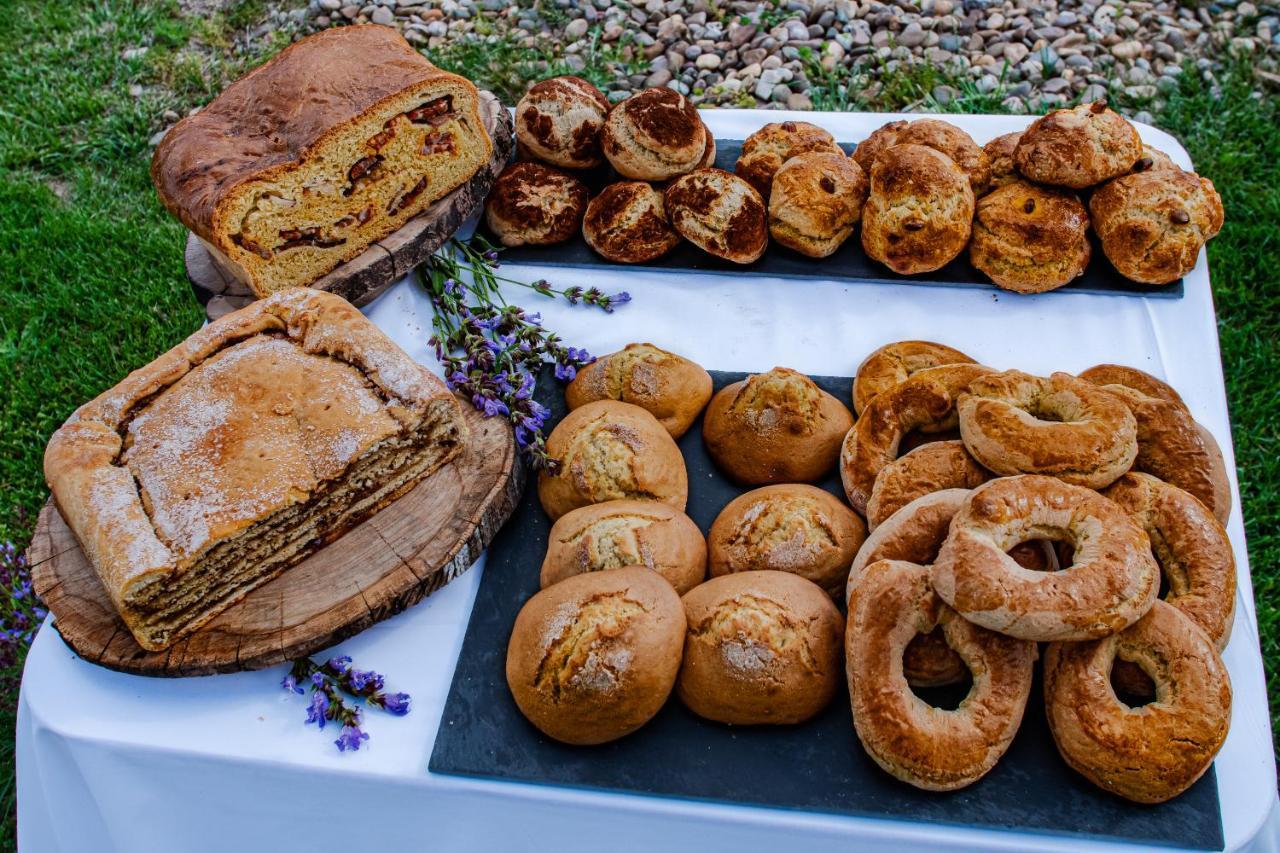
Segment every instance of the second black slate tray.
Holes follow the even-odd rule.
[[[521,716],[505,684],[505,651],[518,609],[536,592],[550,526],[531,485],[510,520],[492,543],[428,769],[433,772],[656,796],[1023,832],[1114,839],[1210,850],[1224,847],[1215,773],[1211,770],[1178,799],[1156,806],[1139,806],[1103,792],[1069,769],[1056,752],[1045,718],[1038,674],[1021,728],[1009,751],[989,774],[971,787],[952,793],[923,792],[887,776],[863,751],[853,729],[848,696],[844,688],[818,718],[793,727],[732,727],[705,721],[686,710],[674,695],[656,717],[640,730],[618,741],[594,747],[572,747],[547,739]],[[703,447],[700,421],[678,442],[689,472],[688,514],[705,533],[723,506],[743,491],[720,474]],[[552,410],[548,429],[565,414],[561,388],[544,373],[535,396]],[[823,389],[844,400],[852,383],[849,378],[812,377]],[[747,374],[711,372],[717,390]],[[935,694],[928,699],[951,708],[960,697]],[[818,485],[842,496],[837,475]]]
[[[503,250],[505,262],[571,268],[647,269],[663,271],[694,271],[713,274],[813,278],[849,282],[977,288],[1018,296],[999,288],[969,263],[967,250],[939,271],[913,276],[899,275],[864,255],[857,230],[836,253],[826,259],[812,259],[773,243],[761,259],[746,267],[715,258],[684,240],[668,255],[647,264],[627,265],[609,262],[592,251],[579,234],[564,243],[551,246],[522,246]],[[1120,275],[1106,259],[1092,233],[1093,257],[1083,276],[1051,293],[1083,293],[1173,298],[1183,297],[1183,280],[1157,287],[1136,283]],[[717,139],[716,166],[731,172],[739,156],[741,140]],[[604,169],[584,176],[594,196],[611,178]],[[493,243],[498,244],[493,234],[483,224],[479,232]],[[852,145],[841,145],[850,152]]]

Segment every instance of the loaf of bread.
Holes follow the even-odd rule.
[[[478,90],[467,80],[435,68],[391,28],[373,25],[329,29],[298,42],[232,85],[197,114],[175,124],[155,151],[151,173],[162,203],[260,297],[287,287],[309,284],[359,254],[471,178],[492,156],[492,144],[481,120]]]
[[[611,399],[639,406],[650,412],[675,439],[686,432],[706,405],[712,395],[712,381],[708,372],[696,363],[647,343],[631,343],[620,351],[603,356],[581,369],[565,389],[566,403],[571,411],[593,401]]]

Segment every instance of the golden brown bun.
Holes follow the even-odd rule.
[[[627,567],[575,576],[533,595],[518,614],[507,650],[506,679],[514,700],[526,718],[549,737],[569,744],[588,745],[609,742],[635,731],[655,715],[668,698],[680,667],[686,624],[680,597],[660,575],[642,567]]]
[[[921,446],[888,464],[878,473],[867,507],[868,528],[873,531],[890,516],[919,497],[946,489],[973,489],[995,476],[979,464],[966,450],[961,440],[931,442]],[[932,562],[922,560],[912,562]]]
[[[610,106],[604,94],[590,82],[575,76],[561,76],[535,83],[519,101],[514,112],[516,137],[524,153],[546,163],[563,168],[592,168],[604,162],[598,138]]]
[[[486,223],[504,246],[548,245],[566,241],[578,231],[589,196],[586,186],[578,179],[557,169],[536,162],[518,162],[509,166],[499,175],[485,203]]]
[[[1094,192],[1090,200],[1093,226],[1101,241],[1103,252],[1121,274],[1138,282],[1156,285],[1167,284],[1189,273],[1194,267],[1200,250],[1222,227],[1224,215],[1221,199],[1212,182],[1193,173],[1164,169],[1126,175],[1108,183]]]
[[[719,467],[737,482],[748,485],[814,481],[826,474],[836,462],[841,440],[852,424],[851,414],[839,401],[819,388],[807,376],[786,368],[776,367],[769,372],[755,375],[725,387],[713,397],[704,418],[703,437],[708,451]]]
[[[679,245],[680,238],[668,221],[662,195],[649,184],[641,181],[623,181],[608,185],[587,205],[582,230],[584,239],[591,248],[607,260],[622,263],[644,263],[660,258]]]
[[[803,484],[781,484],[752,490],[731,501],[718,515],[708,534],[709,565],[712,576],[748,571],[773,570],[796,574],[816,584],[835,598],[844,590],[851,562],[866,537],[866,526],[845,504],[825,490]]]
[[[934,271],[946,265],[963,250],[970,237],[974,208],[974,196],[965,173],[949,158],[933,149],[920,145],[903,145],[890,148],[877,157],[871,171],[870,193],[863,211],[862,243],[867,255],[903,275]]]
[[[651,413],[674,438],[679,438],[688,430],[706,405],[712,394],[712,379],[705,369],[691,361],[647,343],[631,343],[620,351],[603,356],[581,369],[565,389],[566,404],[571,411],[596,400],[613,399],[639,406]]]
[[[1142,143],[1137,131],[1127,120],[1107,107],[1104,100],[1067,109],[1056,110],[1034,121],[1023,134],[1014,153],[1015,164],[1022,175],[1035,182],[1078,189],[1089,187],[1128,172],[1142,155]]]
[[[991,170],[991,181],[987,191],[992,191],[1012,182],[1020,179],[1013,158],[1014,152],[1022,135],[1021,131],[1002,135],[990,141],[983,146],[983,150],[987,155]]]
[[[622,499],[583,507],[569,512],[557,520],[550,531],[547,553],[541,568],[540,581],[542,589],[579,574],[629,566],[643,566],[663,576],[681,595],[705,580],[707,560],[706,542],[696,524],[681,512],[661,502]]]
[[[1045,378],[1013,370],[976,378],[957,402],[962,437],[968,451],[985,467],[1002,476],[1029,473],[1055,476],[1066,482],[1096,489],[1108,486],[1131,468],[1138,452],[1137,425],[1128,407],[1111,392],[1062,372]]]
[[[1142,804],[1165,802],[1186,790],[1208,769],[1226,737],[1230,724],[1232,693],[1228,671],[1207,636],[1194,622],[1171,605],[1158,601],[1144,618],[1119,635],[1084,643],[1053,643],[1047,648],[1044,665],[1045,700],[1049,725],[1060,754],[1071,767],[1101,788]],[[1157,682],[1159,700],[1134,710],[1117,699],[1107,676],[1115,660],[1135,662]]]
[[[687,475],[683,458],[670,435],[650,413],[637,406],[611,400],[603,400],[585,404],[571,412],[556,425],[547,441],[547,454],[560,463],[555,474],[544,471],[539,474],[538,493],[543,508],[553,520],[578,507],[624,498],[661,501],[683,512],[687,498]]]
[[[740,264],[751,264],[763,254],[768,242],[768,231],[765,205],[759,194],[747,182],[721,169],[710,168],[698,170],[682,176],[667,187],[663,196],[669,220],[679,234],[710,254]]]
[[[908,121],[898,120],[884,124],[875,130],[865,139],[860,142],[850,156],[856,161],[866,174],[870,175],[875,161],[882,153],[895,145],[899,133],[908,125]]]
[[[1089,221],[1085,207],[1073,193],[1015,180],[978,200],[969,252],[971,263],[1004,289],[1024,293],[1040,293],[1061,287],[1084,273],[1092,253],[1087,236]]]
[[[688,625],[684,656],[676,691],[687,708],[704,718],[736,725],[800,723],[818,714],[833,698],[840,680],[841,639],[845,622],[829,597],[814,584],[794,574],[772,571],[751,571],[713,578],[684,596]]]
[[[786,161],[773,177],[768,209],[770,234],[775,241],[807,256],[818,258],[830,256],[851,235],[859,220],[868,190],[867,179],[857,163],[839,152],[812,152],[798,155]]]
[[[972,491],[952,521],[949,534],[932,568],[932,583],[939,596],[969,621],[1008,635],[1035,641],[1084,640],[1113,635],[1144,615],[1158,595],[1160,572],[1144,532],[1118,505],[1090,489],[1070,485],[1052,477],[1027,475],[995,479]],[[1075,558],[1068,571],[1032,572],[1019,566],[1006,552],[1034,532],[1038,537],[1071,544]]]
[[[1186,408],[1185,403],[1175,389],[1167,383],[1139,369],[1115,364],[1098,364],[1079,373],[1079,378],[1098,385],[1122,385],[1149,396],[1170,401]]]
[[[1162,151],[1144,143],[1142,147],[1142,156],[1136,161],[1131,170],[1133,173],[1163,170],[1179,170],[1179,168],[1169,156]]]
[[[911,122],[897,121],[881,127],[856,148],[852,157],[868,174],[872,170],[875,160],[888,149],[898,145],[921,145],[934,149],[954,162],[965,174],[975,195],[979,195],[986,191],[991,181],[991,161],[985,150],[977,145],[965,131],[947,122],[936,119],[922,119]]]
[[[853,386],[853,400],[855,413],[861,413],[873,397],[896,386],[921,370],[949,364],[974,363],[974,359],[956,349],[943,344],[926,341],[907,340],[887,344],[879,348],[866,357],[857,370]]]
[[[739,157],[734,169],[735,174],[750,183],[764,199],[769,199],[774,176],[787,160],[798,155],[810,152],[821,152],[845,156],[831,134],[823,129],[807,122],[785,121],[780,123],[770,123],[750,135],[744,140]]]
[[[868,565],[851,597],[845,641],[846,667],[855,730],[865,750],[888,774],[923,790],[957,790],[976,781],[989,771],[1009,747],[1020,724],[1031,688],[1036,645],[988,631],[961,618],[933,593],[927,568],[906,562],[883,560]],[[916,698],[905,678],[902,663],[907,644],[919,635],[930,635],[939,626],[946,643],[963,657],[975,674],[973,687],[961,706],[953,711],[941,711]]]
[[[602,131],[601,143],[604,154],[616,171],[624,177],[641,180],[662,181],[691,171],[701,162],[706,144],[706,132],[697,110],[688,99],[671,89],[653,88],[641,91],[616,104],[609,112]]]

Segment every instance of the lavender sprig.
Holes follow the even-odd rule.
[[[505,417],[513,426],[517,443],[533,467],[554,471],[559,462],[547,455],[543,427],[550,412],[533,398],[537,372],[548,361],[552,363],[557,380],[570,382],[581,367],[595,360],[586,350],[564,345],[558,336],[542,327],[540,315],[506,303],[500,291],[500,282],[525,287],[543,296],[595,307],[609,313],[632,300],[628,293],[606,294],[597,287],[557,289],[543,278],[528,284],[495,273],[500,266],[498,249],[478,236],[467,242],[454,240],[419,271],[419,278],[435,309],[431,342],[444,368],[448,387],[465,395],[487,417]]]
[[[40,625],[48,612],[32,589],[29,559],[13,543],[6,541],[0,544],[0,589],[7,593],[8,605],[0,614],[0,668],[7,669],[17,662],[23,650],[29,647]]]
[[[370,736],[361,729],[362,711],[357,701],[364,700],[366,706],[376,707],[398,716],[409,713],[411,698],[407,693],[384,693],[385,679],[380,673],[353,668],[350,656],[339,656],[318,664],[307,657],[294,661],[290,671],[281,681],[281,687],[291,694],[303,695],[306,685],[311,691],[305,722],[323,730],[329,721],[342,727],[334,743],[340,751],[357,750]],[[346,696],[353,700],[349,705]]]

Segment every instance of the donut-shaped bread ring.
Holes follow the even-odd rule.
[[[1050,644],[1045,654],[1044,681],[1047,717],[1057,748],[1067,764],[1101,788],[1142,804],[1165,802],[1186,790],[1208,769],[1226,737],[1230,721],[1232,691],[1227,670],[1209,638],[1187,615],[1159,600],[1141,620],[1117,635],[1091,642]],[[1155,700],[1136,709],[1121,703],[1107,678],[1117,659],[1138,664],[1156,684]]]
[[[969,452],[984,466],[1001,475],[1042,474],[1053,476],[1072,484],[1098,489],[1110,484],[1130,469],[1138,452],[1137,429],[1133,413],[1112,393],[1063,372],[1044,378],[1013,370],[976,378],[957,402],[962,438]]]
[[[890,775],[924,790],[954,790],[972,784],[988,772],[1008,748],[1020,724],[1031,688],[1033,667],[1037,651],[1035,644],[996,634],[963,620],[932,592],[927,568],[903,561],[882,560],[868,565],[851,599],[846,630],[846,668],[855,730],[866,752]],[[904,652],[913,637],[931,632],[941,626],[946,643],[959,655],[973,674],[973,684],[967,697],[955,710],[946,710],[930,705],[913,693],[902,670]]]
[[[877,475],[867,507],[867,524],[869,530],[873,530],[888,517],[921,496],[946,489],[974,489],[994,476],[974,460],[960,440],[930,442],[914,449],[885,466]]]
[[[986,628],[1026,640],[1046,641],[1094,639],[1116,633],[1141,618],[1158,596],[1160,574],[1145,532],[1115,503],[1093,491],[1050,477],[1027,475],[993,480],[974,490],[953,519],[949,533],[932,568],[933,587],[945,601],[967,619]],[[1036,538],[1068,542],[1075,552],[1069,570],[1050,572],[1028,571],[1005,553],[1016,544]]]
[[[878,474],[884,467],[897,458],[903,437],[913,430],[928,426],[946,429],[954,425],[956,417],[955,402],[975,379],[994,371],[989,367],[973,364],[956,364],[922,370],[893,388],[874,397],[844,438],[840,458],[841,477],[847,497],[855,510],[864,515]]]
[[[1115,364],[1098,364],[1079,373],[1079,378],[1097,385],[1123,385],[1147,395],[1175,403],[1186,408],[1185,403],[1175,389],[1163,381],[1139,369]]]
[[[894,387],[921,370],[951,364],[974,363],[974,359],[962,352],[946,345],[932,342],[910,340],[887,344],[872,352],[857,369],[852,389],[853,408],[856,414],[860,414],[875,396]]]

